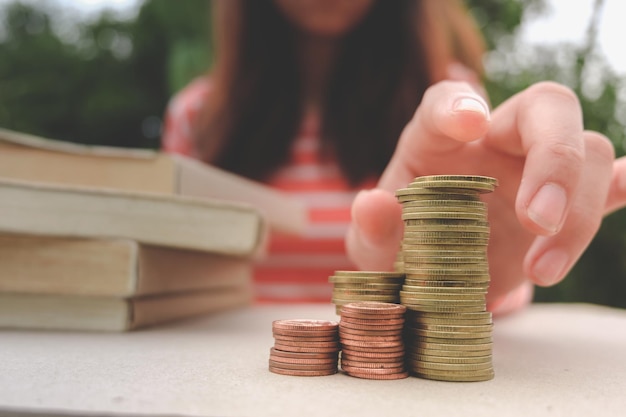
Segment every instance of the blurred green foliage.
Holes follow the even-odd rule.
[[[212,55],[208,19],[210,11],[206,0],[145,0],[135,18],[122,19],[107,10],[90,22],[67,18],[67,13],[45,1],[35,7],[17,2],[7,4],[0,13],[0,126],[49,137],[84,143],[134,147],[158,148],[160,122],[169,98],[190,80],[210,67]],[[490,51],[485,60],[487,71],[485,83],[494,106],[537,81],[553,80],[570,86],[579,96],[585,117],[585,127],[604,133],[612,139],[618,155],[623,155],[626,141],[626,79],[614,73],[594,48],[598,13],[590,19],[586,44],[581,46],[566,45],[529,47],[520,43],[516,35],[524,21],[546,11],[546,0],[466,0],[487,40]],[[536,299],[540,301],[581,301],[626,307],[626,226],[626,211],[621,211],[607,217],[599,233],[568,278],[555,287],[538,289]],[[596,13],[601,10],[602,0],[595,0]]]

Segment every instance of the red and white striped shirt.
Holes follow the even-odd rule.
[[[299,133],[292,145],[289,162],[274,174],[267,184],[291,195],[305,204],[309,214],[309,225],[303,236],[281,235],[274,232],[270,233],[268,256],[256,264],[254,276],[256,299],[260,301],[283,302],[330,302],[332,288],[327,279],[335,270],[355,269],[345,254],[344,240],[350,220],[351,204],[358,190],[352,189],[342,175],[336,163],[320,158],[319,123],[315,116],[310,115],[303,122]],[[201,107],[211,90],[210,80],[200,77],[182,90],[171,102],[167,112],[162,143],[164,151],[194,156],[191,129]],[[363,185],[370,188],[376,185],[372,183]]]

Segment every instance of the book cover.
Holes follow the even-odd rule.
[[[204,252],[145,245],[133,240],[70,238],[32,235],[0,234],[0,292],[11,293],[65,295],[111,296],[128,297],[250,286],[252,277],[252,265],[250,259]]]
[[[182,195],[242,202],[252,205],[262,213],[271,227],[282,232],[297,234],[303,232],[308,220],[304,205],[287,195],[262,184],[208,165],[190,158],[151,150],[119,148],[83,145],[48,139],[0,128],[0,177],[22,180],[47,182],[56,184],[115,189],[139,192],[151,192],[172,195]]]
[[[0,231],[9,233],[91,238],[124,238],[146,244],[184,249],[205,251],[234,256],[249,256],[259,249],[265,233],[264,221],[259,212],[250,206],[223,201],[148,193],[56,185],[0,178]]]

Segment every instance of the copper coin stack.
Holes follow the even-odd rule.
[[[338,356],[340,348],[338,333],[338,323],[333,321],[298,319],[290,320],[277,320],[273,322],[272,327],[275,342],[274,347],[270,349],[269,370],[274,373],[285,375],[300,376],[320,376],[336,374],[338,370]]]
[[[385,380],[400,379],[408,377],[408,373],[405,366],[405,352],[403,338],[404,314],[407,310],[403,305],[378,302],[355,302],[342,306],[339,327],[339,334],[342,347],[341,358],[341,368],[350,376],[367,379]]]
[[[333,284],[332,302],[336,305],[336,313],[340,314],[341,307],[346,304],[359,301],[372,301],[394,303],[400,303],[400,292],[404,279],[404,272],[362,271],[335,271],[334,275],[329,277],[329,282]]]
[[[487,256],[487,245],[490,232],[486,204],[480,200],[480,194],[493,191],[497,185],[497,179],[480,176],[441,175],[418,177],[406,188],[397,190],[396,194],[403,207],[403,218],[405,225],[402,249],[406,279],[400,295],[402,304],[407,307],[407,364],[412,374],[424,378],[448,381],[481,381],[493,378],[492,353],[492,315],[486,311],[485,297],[490,280]]]

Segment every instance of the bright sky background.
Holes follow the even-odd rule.
[[[551,10],[539,19],[529,22],[524,26],[523,39],[531,43],[553,44],[566,41],[579,43],[584,37],[593,6],[594,0],[547,0]],[[619,73],[626,74],[626,0],[605,0],[605,4],[601,18],[600,28],[598,36],[600,50],[605,54],[612,65]],[[133,14],[136,10],[140,0],[57,0],[65,5],[87,16],[98,11],[104,7],[113,8],[119,10],[121,14]],[[1,4],[11,0],[0,0]]]

